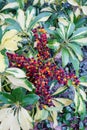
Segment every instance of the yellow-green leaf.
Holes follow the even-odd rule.
[[[4,49],[4,48],[8,50],[14,51],[18,49],[17,45],[20,40],[21,42],[21,38],[16,34],[18,33],[17,30],[13,29],[9,31],[8,31],[3,35],[0,46],[0,50]]]
[[[67,106],[71,104],[72,102],[73,101],[67,98],[55,98],[55,100],[59,102],[60,103],[61,103],[65,106]]]
[[[13,76],[9,76],[11,75],[7,76],[7,77],[12,84],[14,85],[13,88],[14,89],[15,88],[22,87],[30,91],[32,91],[32,89],[30,85],[32,84],[27,83],[27,80],[25,79],[19,79]]]
[[[81,8],[84,14],[87,15],[87,6],[81,6]]]
[[[35,122],[36,121],[40,121],[44,120],[48,118],[48,111],[44,109],[40,110],[37,104],[36,109],[37,107],[36,113],[34,117]]]
[[[80,82],[80,85],[87,87],[87,82]]]
[[[73,5],[74,6],[78,6],[78,2],[77,4],[76,0],[67,0],[69,4]]]
[[[0,53],[0,67],[1,65],[0,69],[0,73],[3,73],[8,66],[8,58]]]
[[[54,129],[58,124],[57,119],[57,112],[55,111],[51,111],[53,112],[50,112],[51,117],[54,123],[53,124]]]
[[[16,77],[17,78],[25,78],[26,76],[24,71],[18,68],[14,67],[11,67],[7,69],[6,72],[7,73]]]
[[[52,101],[54,105],[59,109],[57,110],[61,112],[63,108],[63,105],[57,101],[53,99]]]
[[[58,94],[66,90],[68,88],[65,86],[58,88],[55,93],[51,94],[54,95]]]

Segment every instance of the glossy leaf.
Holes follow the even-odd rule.
[[[13,88],[23,87],[24,88],[30,91],[32,91],[32,87],[30,83],[28,83],[30,82],[25,79],[19,79],[15,77],[11,76],[7,76],[7,77],[12,84],[14,85]]]
[[[72,38],[70,39],[74,39],[84,36],[86,33],[87,35],[87,27],[80,27],[82,28],[78,28],[73,34]]]
[[[12,68],[8,68],[6,71],[6,73],[10,74],[16,77],[17,78],[25,78],[26,76],[23,70],[20,69],[15,67],[10,67]]]
[[[64,68],[69,62],[69,53],[67,49],[66,48],[62,48],[62,64]]]
[[[7,30],[10,29],[15,29],[19,31],[22,31],[22,29],[20,25],[16,20],[10,18],[6,18],[8,19],[5,19],[5,22],[9,24],[9,26],[7,26]]]
[[[55,49],[55,50],[60,48],[60,44],[57,40],[53,40],[51,44],[50,42],[46,45],[51,49]]]
[[[67,34],[67,38],[69,38],[74,31],[75,27],[75,24],[74,23],[70,23],[68,29]]]
[[[2,8],[2,11],[7,9],[11,9],[16,8],[18,7],[18,3],[16,2],[13,2],[9,3]]]
[[[17,17],[17,21],[23,30],[25,29],[25,15],[23,10],[22,9],[18,9],[17,14],[18,12]]]
[[[23,106],[26,106],[34,104],[39,100],[39,97],[35,94],[28,94],[23,98],[22,102]]]
[[[73,44],[68,44],[69,48],[70,46],[71,48],[74,52],[80,61],[84,60],[83,59],[82,54],[83,56],[81,49],[81,48],[78,44],[72,43]]]
[[[59,88],[56,90],[57,91],[52,94],[52,95],[56,95],[61,93],[65,91],[67,88],[68,87],[64,86]]]
[[[79,90],[81,95],[83,99],[83,100],[87,101],[86,94],[84,90],[80,89]]]
[[[41,13],[37,16],[36,17],[32,22],[29,27],[29,30],[32,29],[33,25],[34,27],[36,23],[39,22],[45,22],[51,15],[52,14],[48,12],[45,12]]]
[[[77,4],[76,0],[67,0],[68,2],[69,3],[74,6],[78,6],[78,2]]]
[[[23,130],[28,130],[33,128],[32,121],[33,123],[33,120],[31,116],[29,114],[27,110],[21,107],[21,108],[18,114],[18,120],[20,125]]]
[[[57,101],[65,106],[67,106],[71,104],[72,102],[73,101],[67,98],[55,98],[55,101]]]

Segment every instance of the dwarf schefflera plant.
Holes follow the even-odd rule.
[[[69,25],[65,26],[60,22],[62,21],[58,22],[57,27],[53,31],[47,28],[49,19],[53,12],[45,12],[41,13],[36,16],[38,10],[39,12],[39,8],[37,9],[31,6],[24,11],[23,6],[21,2],[12,2],[3,7],[0,14],[4,16],[3,19],[1,16],[0,33],[0,91],[0,130],[34,130],[34,126],[39,122],[46,119],[53,123],[53,129],[58,125],[57,119],[58,113],[63,111],[63,108],[73,103],[74,103],[75,107],[75,114],[79,113],[83,120],[86,113],[86,108],[85,101],[87,101],[85,92],[82,86],[87,86],[87,83],[83,82],[84,79],[79,77],[74,71],[70,71],[64,67],[71,61],[73,65],[76,70],[79,70],[79,65],[78,58],[81,62],[82,58],[82,54],[81,47],[86,44],[87,27],[85,26],[78,28],[76,27],[74,22],[67,21]],[[74,93],[73,99],[67,97],[66,99],[59,94],[66,92],[71,87]],[[63,65],[61,67],[57,64],[55,56],[61,52],[62,61]],[[4,11],[8,10],[9,8],[13,10],[13,13],[7,17],[7,14],[4,14]],[[37,2],[33,1],[33,5],[37,5],[38,1]],[[56,2],[52,2],[53,5]],[[12,7],[14,6],[15,10]],[[43,5],[45,1],[43,1]],[[20,10],[19,5],[21,8]],[[15,16],[16,13],[16,18]],[[85,42],[84,40],[85,37]]]
[[[58,95],[66,90],[71,86],[72,86],[76,94],[75,93],[75,98],[78,97],[78,93],[81,98],[77,99],[80,100],[83,104],[83,98],[84,97],[80,96],[79,91],[83,92],[84,93],[79,87],[80,82],[79,78],[75,75],[75,73],[65,71],[63,68],[59,68],[56,64],[54,59],[53,61],[50,51],[50,50],[47,46],[48,39],[47,37],[47,33],[43,27],[37,27],[32,30],[33,40],[33,41],[35,45],[34,49],[38,52],[36,58],[32,57],[30,58],[21,54],[10,52],[12,51],[6,51],[4,52],[8,60],[8,66],[5,72],[1,73],[1,84],[2,82],[1,89],[0,97],[1,105],[1,115],[0,119],[1,123],[0,128],[5,129],[4,124],[7,120],[7,125],[8,129],[11,128],[15,129],[15,126],[11,126],[8,121],[11,120],[11,121],[16,123],[16,129],[20,129],[21,128],[25,130],[33,129],[33,123],[36,122],[47,119],[54,123],[54,127],[58,126],[57,119],[57,115],[59,111],[62,111],[63,107],[69,105],[73,102],[73,100],[66,98],[58,98]],[[79,106],[79,111],[82,112],[81,110],[82,106]],[[3,56],[3,50],[2,52],[1,50],[2,54]],[[55,89],[55,85],[57,86]]]

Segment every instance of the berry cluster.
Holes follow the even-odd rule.
[[[36,47],[38,51],[38,59],[41,60],[45,60],[49,58],[50,57],[49,48],[46,46],[47,42],[47,37],[46,32],[43,27],[39,27],[32,30],[37,46],[36,44]]]
[[[41,108],[45,106],[46,105],[51,106],[53,105],[52,100],[52,96],[49,84],[49,82],[53,80],[57,80],[59,84],[66,85],[68,85],[68,80],[71,79],[73,84],[76,85],[80,84],[79,83],[79,81],[77,77],[73,73],[69,73],[65,72],[63,68],[58,68],[55,63],[53,63],[49,61],[44,62],[42,62],[46,60],[50,57],[50,53],[48,47],[46,46],[47,40],[46,31],[42,28],[39,27],[39,28],[33,30],[34,35],[35,39],[36,42],[37,40],[37,45],[36,47],[38,51],[38,53],[37,60],[36,60],[33,58],[27,58],[23,56],[18,56],[20,55],[16,54],[7,53],[7,55],[9,59],[10,63],[10,67],[18,67],[24,69],[26,71],[26,75],[31,82],[36,86],[36,94],[39,95],[40,99],[39,98]]]

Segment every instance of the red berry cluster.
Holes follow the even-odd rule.
[[[39,28],[33,30],[34,35],[35,39],[36,42],[37,40],[37,47],[38,53],[37,60],[36,60],[33,58],[27,58],[23,56],[18,56],[20,55],[16,54],[7,53],[8,58],[9,58],[11,68],[12,67],[17,67],[22,68],[26,71],[26,75],[31,82],[36,86],[36,94],[39,95],[40,99],[40,106],[41,108],[45,106],[44,105],[52,106],[53,105],[52,100],[51,90],[50,89],[49,82],[53,80],[57,80],[59,84],[67,85],[68,84],[68,80],[71,79],[73,84],[76,85],[80,84],[78,78],[74,75],[76,74],[71,73],[71,74],[65,72],[63,68],[58,69],[57,65],[49,61],[43,62],[43,60],[47,60],[50,56],[49,50],[47,46],[46,47],[47,40],[46,31],[44,29],[39,27]]]
[[[37,47],[38,53],[38,59],[43,60],[45,60],[49,58],[50,57],[49,48],[46,46],[47,42],[47,37],[46,32],[43,27],[39,27],[37,28],[36,28],[32,30],[35,40],[37,44],[36,49]]]

